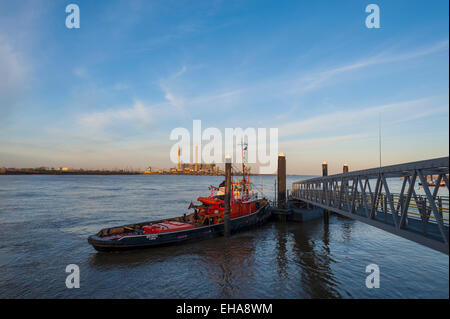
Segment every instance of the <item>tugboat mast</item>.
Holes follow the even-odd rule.
[[[245,175],[245,158],[244,151],[247,151],[248,146],[249,145],[242,140],[241,139],[242,155],[242,172],[243,176],[242,181],[242,194],[248,194],[248,190],[246,186],[247,182]]]

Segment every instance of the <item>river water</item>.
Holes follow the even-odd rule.
[[[448,256],[356,221],[345,219],[332,215],[328,226],[321,219],[304,223],[270,222],[262,227],[237,234],[228,239],[220,238],[185,245],[117,253],[98,253],[87,243],[87,237],[105,227],[182,215],[191,201],[200,196],[209,194],[208,185],[219,185],[224,177],[208,176],[66,176],[25,175],[21,176],[0,176],[0,298],[449,298],[449,261]],[[69,263],[79,265],[81,281],[79,289],[66,289],[66,267]],[[368,289],[365,284],[368,264],[378,264],[380,271],[380,288]],[[274,176],[253,179],[268,197],[273,196]],[[288,188],[293,181],[303,178],[288,176]]]

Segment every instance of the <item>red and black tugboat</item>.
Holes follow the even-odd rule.
[[[191,204],[188,209],[194,212],[177,217],[161,220],[151,221],[103,229],[95,235],[89,237],[88,241],[96,250],[101,251],[123,250],[130,249],[150,247],[180,243],[211,238],[224,235],[224,215],[225,181],[217,187],[210,186],[211,195],[207,197],[198,197],[199,205]],[[245,172],[245,164],[242,163],[242,179],[233,181],[230,204],[230,232],[233,233],[266,222],[270,215],[265,198],[258,198],[258,194],[253,191],[251,182]],[[245,147],[243,148],[243,160],[244,156]]]

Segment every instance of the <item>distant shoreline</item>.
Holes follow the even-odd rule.
[[[5,170],[0,172],[0,176],[3,175],[175,175],[198,176],[224,176],[223,172],[219,173],[174,173],[168,172],[160,173],[154,172],[156,173],[133,172],[125,171],[102,171],[98,170],[70,171],[65,171],[49,170],[45,171],[33,170]],[[277,176],[277,174],[250,174],[250,176]],[[287,174],[287,176],[309,176],[307,175],[291,174]],[[235,176],[243,176],[239,173],[237,174],[232,174]]]

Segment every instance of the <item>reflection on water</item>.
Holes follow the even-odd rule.
[[[308,296],[312,298],[339,298],[340,294],[335,290],[336,282],[329,265],[335,261],[330,257],[329,244],[329,225],[326,223],[322,223],[323,229],[321,241],[311,240],[307,231],[296,231],[294,234],[294,244],[296,256],[295,261],[301,266],[301,284],[305,289]],[[318,226],[317,222],[314,226]]]
[[[250,269],[254,264],[254,253],[253,240],[243,241],[231,239],[218,240],[218,244],[214,249],[206,250],[201,254],[203,266],[201,273],[208,280],[216,284],[220,287],[220,295],[226,298],[230,298],[234,296],[238,290],[250,280],[253,274]]]
[[[221,177],[175,176],[0,176],[0,297],[15,298],[299,298],[448,298],[448,257],[416,244],[355,221],[332,215],[327,225],[321,219],[305,223],[271,222],[259,228],[237,234],[229,238],[218,238],[185,245],[112,253],[97,253],[87,242],[87,236],[104,227],[182,214],[192,198],[204,194],[210,184],[219,184]],[[367,289],[365,285],[365,267],[372,262],[378,264],[381,271],[381,289]],[[81,288],[69,290],[65,286],[65,266],[71,263],[79,264],[81,275]],[[266,176],[264,184],[269,185],[274,179]]]
[[[254,264],[254,239],[244,240],[233,237],[228,239],[220,238],[184,245],[173,246],[131,251],[119,253],[97,253],[90,256],[89,261],[90,265],[99,270],[107,270],[115,267],[138,268],[155,266],[162,263],[171,262],[174,258],[189,259],[191,263],[187,264],[180,263],[174,266],[178,269],[174,271],[173,276],[178,278],[183,281],[187,271],[195,276],[200,275],[204,283],[216,285],[220,288],[220,295],[226,298],[231,298],[248,280],[252,275],[251,268]]]
[[[277,272],[281,279],[287,279],[288,277],[288,270],[287,268],[288,264],[288,260],[286,255],[287,253],[287,247],[288,238],[287,240],[288,234],[284,227],[279,227],[279,229],[277,233],[276,250]]]
[[[352,224],[350,223],[344,223],[342,224],[343,236],[344,242],[349,242],[351,238],[352,230]]]

